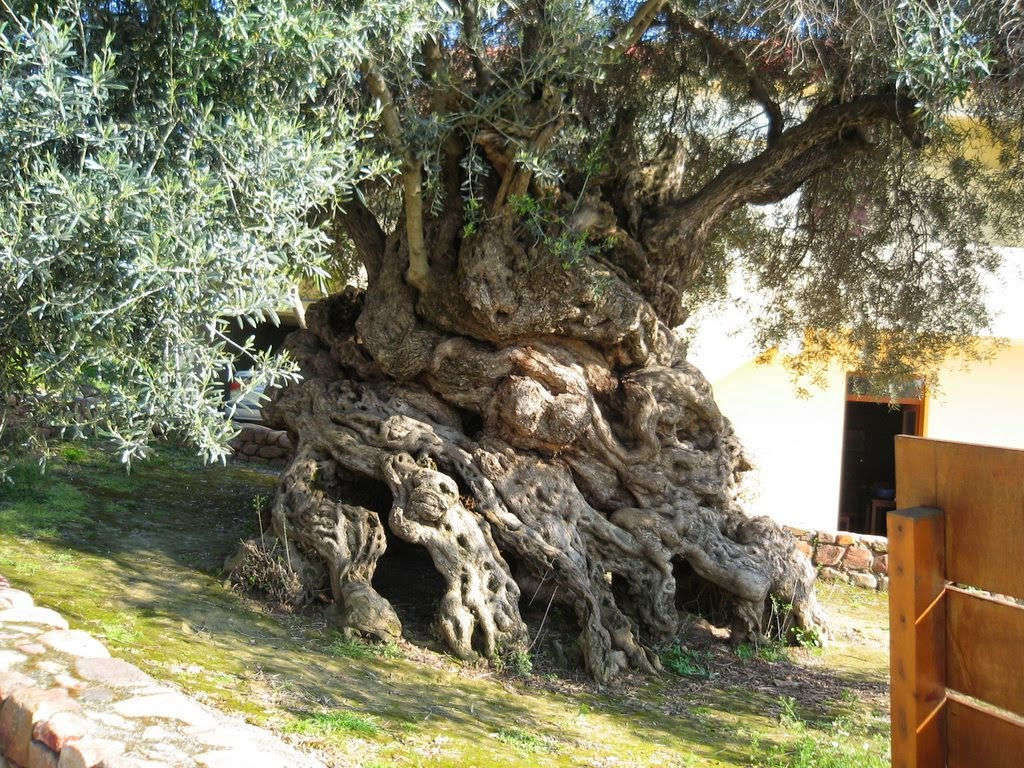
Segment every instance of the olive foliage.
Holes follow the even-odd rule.
[[[384,234],[399,231],[409,252],[408,282],[421,289],[429,278],[429,245],[471,236],[493,218],[510,212],[573,267],[585,257],[602,260],[650,300],[662,321],[676,326],[704,302],[721,298],[733,270],[746,269],[768,301],[754,323],[765,350],[795,338],[806,341],[791,363],[803,373],[836,356],[873,376],[894,379],[931,371],[950,351],[972,351],[975,335],[989,323],[980,276],[998,262],[990,243],[1014,239],[1019,219],[1023,25],[1019,3],[988,0],[754,0],[716,4],[699,0],[343,1],[313,0],[61,0],[55,3],[3,0],[0,9],[0,391],[24,419],[100,431],[115,439],[126,458],[139,454],[154,431],[180,433],[211,458],[221,457],[231,430],[220,407],[219,372],[241,357],[255,361],[265,383],[294,377],[294,366],[228,342],[226,325],[259,321],[294,302],[298,287],[365,268],[372,280]],[[588,202],[599,197],[616,223],[588,228]],[[627,237],[641,242],[650,255],[636,264],[616,244]],[[994,165],[971,149],[979,134],[1001,157]],[[102,392],[85,411],[75,399]]]

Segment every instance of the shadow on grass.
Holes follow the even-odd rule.
[[[347,759],[349,750],[382,757],[383,764],[413,755],[423,766],[564,765],[615,759],[624,765],[681,765],[749,766],[752,737],[768,744],[784,743],[788,735],[778,725],[778,690],[756,690],[722,681],[689,686],[672,679],[639,680],[613,692],[582,688],[572,694],[514,685],[478,669],[463,669],[450,659],[354,658],[329,652],[335,636],[316,616],[271,615],[223,586],[219,567],[241,539],[256,534],[258,497],[268,497],[276,480],[271,472],[236,465],[206,467],[179,451],[163,449],[128,475],[96,450],[74,448],[52,463],[46,476],[19,469],[12,484],[0,491],[0,572],[66,614],[72,623],[104,637],[113,651],[211,701]],[[822,707],[846,687],[859,697],[879,694],[879,680],[798,665],[774,665],[796,690],[820,690]]]

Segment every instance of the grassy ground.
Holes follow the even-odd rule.
[[[225,587],[219,567],[241,539],[256,533],[256,508],[273,490],[271,473],[245,466],[204,467],[183,453],[167,448],[128,475],[93,449],[66,446],[41,477],[30,464],[17,468],[0,492],[0,571],[43,603],[62,611],[73,625],[104,637],[112,651],[201,698],[316,749],[331,765],[364,767],[529,766],[668,767],[867,768],[887,766],[887,621],[884,596],[840,586],[823,588],[823,600],[835,618],[835,638],[824,650],[730,649],[718,641],[694,641],[665,654],[672,671],[656,678],[627,679],[609,689],[554,674],[501,675],[408,643],[381,648],[343,640],[319,617],[276,614]]]

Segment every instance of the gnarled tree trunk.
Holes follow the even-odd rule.
[[[765,518],[748,518],[736,503],[737,480],[747,467],[740,447],[701,373],[685,361],[683,348],[643,295],[620,272],[591,255],[568,268],[540,242],[525,243],[508,217],[498,217],[444,254],[432,253],[429,279],[414,290],[403,277],[408,260],[404,236],[390,237],[380,252],[365,294],[351,288],[308,309],[308,329],[293,333],[287,346],[303,367],[304,380],[287,388],[267,411],[273,421],[289,430],[299,446],[274,502],[273,519],[279,538],[326,564],[342,626],[384,639],[399,631],[398,619],[388,602],[370,584],[389,527],[396,537],[425,546],[448,587],[436,615],[439,635],[458,657],[492,657],[524,647],[527,632],[519,610],[519,582],[544,580],[578,617],[582,655],[593,677],[605,681],[626,670],[649,671],[659,666],[653,648],[671,638],[678,628],[677,591],[695,583],[676,584],[677,563],[686,562],[699,581],[713,584],[725,599],[736,639],[761,631],[770,594],[793,606],[792,619],[803,628],[819,624],[811,565],[779,527]],[[390,490],[390,509],[359,507],[346,493],[361,478],[377,480]]]

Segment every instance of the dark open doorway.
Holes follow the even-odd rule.
[[[895,507],[895,436],[899,434],[922,435],[923,392],[916,391],[898,399],[895,403],[883,398],[853,393],[848,394],[846,403],[843,438],[842,471],[838,523],[839,530],[881,535],[885,534],[885,513]]]

